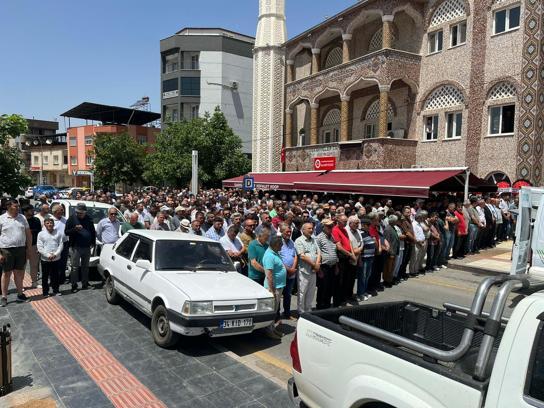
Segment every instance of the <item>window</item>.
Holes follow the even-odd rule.
[[[467,25],[466,21],[454,25],[450,27],[450,47],[455,47],[466,43],[466,35]]]
[[[33,164],[35,165],[39,165],[39,157],[40,156],[36,155],[34,156],[33,157]]]
[[[87,166],[91,166],[92,165],[94,161],[92,156],[87,156],[86,159],[86,164]]]
[[[544,401],[544,331],[542,328],[543,323],[540,323],[534,342],[530,360],[528,372],[526,378],[527,378],[525,386],[525,395],[532,399],[539,401]],[[541,404],[530,404],[536,406],[541,406]]]
[[[138,136],[138,142],[140,145],[144,145],[147,144],[147,136],[145,135],[142,135]]]
[[[172,120],[173,122],[177,122],[179,120],[179,116],[178,109],[173,109],[172,112]]]
[[[66,154],[63,158],[63,163],[64,165],[68,165],[68,157]]]
[[[163,93],[163,98],[168,98],[175,97],[179,95],[179,90],[178,92],[179,86],[178,79],[176,78],[175,78],[163,81],[162,85]]]
[[[70,146],[72,147],[76,147],[77,145],[77,138],[75,137],[71,137],[70,140]]]
[[[191,119],[194,119],[199,117],[199,105],[195,105],[191,106]]]
[[[181,94],[187,96],[199,96],[200,94],[200,77],[182,77],[181,80]]]
[[[424,118],[425,127],[424,128],[424,140],[428,140],[429,141],[438,139],[438,134],[439,116],[437,115],[431,115],[433,116],[428,116]]]
[[[124,257],[122,258],[130,259],[137,242],[138,242],[138,239],[132,235],[128,235],[128,237],[122,241],[120,245],[117,247],[116,252],[119,256]]]
[[[366,125],[365,129],[365,133],[364,137],[367,139],[376,138],[378,133],[378,129],[379,127],[377,123],[370,123]],[[392,131],[392,122],[388,122],[387,127],[387,132]]]
[[[53,158],[53,165],[59,165],[59,157],[58,155],[54,155]]]
[[[86,136],[85,139],[85,145],[88,146],[89,146],[93,144],[93,137],[91,136]]]
[[[193,55],[191,58],[191,69],[195,70],[199,70],[199,55]]]
[[[75,156],[71,156],[70,159],[71,165],[73,166],[77,165],[77,157]]]
[[[462,112],[456,112],[452,113],[446,113],[446,138],[451,139],[460,138],[462,130]]]
[[[165,68],[164,73],[169,73],[174,72],[178,70],[178,54],[170,54],[165,57]]]
[[[207,271],[214,270],[230,272],[234,272],[235,269],[230,259],[220,244],[216,242],[189,241],[171,240],[160,240],[155,243],[156,270],[161,271],[166,271],[193,270],[198,273],[198,271]]]
[[[494,12],[494,34],[498,34],[516,29],[520,26],[520,6],[516,6],[514,7],[505,9]]]
[[[43,157],[43,163],[44,165],[48,165],[49,163],[48,164],[49,159],[48,161],[49,157],[46,155],[44,156]]]
[[[514,133],[515,105],[511,105],[495,106],[490,107],[489,114],[489,135],[508,135]]]
[[[323,135],[323,139],[322,143],[333,143],[338,142],[339,136],[339,130],[335,128],[336,129],[324,131]]]
[[[443,31],[441,30],[439,31],[434,32],[428,34],[429,52],[429,54],[437,53],[443,50]]]
[[[148,241],[144,240],[140,240],[139,244],[135,252],[134,253],[132,261],[135,262],[139,260],[146,260],[150,262],[152,262],[152,243]]]

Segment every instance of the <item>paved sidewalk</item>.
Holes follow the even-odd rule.
[[[509,274],[511,269],[511,257],[513,241],[509,240],[501,243],[494,248],[481,251],[479,254],[470,255],[463,259],[453,259],[448,262],[452,267],[469,272],[478,273],[486,275]]]
[[[71,294],[68,286],[62,286],[64,296],[46,299],[36,296],[30,303],[22,304],[10,303],[7,308],[0,308],[0,324],[11,324],[13,336],[13,393],[0,399],[0,407],[27,408],[46,408],[175,407],[207,408],[212,407],[290,407],[285,389],[214,348],[210,339],[203,337],[182,339],[176,350],[164,350],[154,344],[149,331],[149,319],[127,304],[112,306],[107,303],[102,290],[87,291]],[[38,290],[27,292],[38,295]]]

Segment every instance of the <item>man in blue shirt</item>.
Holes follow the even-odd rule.
[[[281,223],[279,226],[282,240],[282,246],[279,254],[286,269],[287,275],[286,284],[283,291],[283,318],[288,319],[295,319],[291,315],[291,295],[296,279],[296,274],[298,267],[298,259],[294,242],[291,238],[291,229],[289,225],[285,223]]]
[[[276,312],[278,316],[275,323],[269,328],[269,337],[277,339],[282,337],[283,333],[279,331],[278,327],[279,323],[279,314],[282,291],[286,285],[286,278],[287,272],[279,253],[281,249],[283,238],[277,236],[272,238],[269,248],[266,251],[263,257],[263,267],[265,271],[265,288],[269,290],[274,295],[275,301]]]
[[[121,225],[119,220],[117,218],[117,209],[113,207],[108,210],[108,218],[103,219],[98,223],[96,233],[97,239],[104,244],[114,244],[120,237],[120,229]]]

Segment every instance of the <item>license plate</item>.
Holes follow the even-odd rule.
[[[220,328],[223,329],[228,329],[244,327],[249,327],[253,325],[253,319],[251,318],[247,318],[245,319],[224,320],[220,322]]]

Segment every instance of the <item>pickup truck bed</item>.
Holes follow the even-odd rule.
[[[447,363],[434,360],[406,348],[394,345],[388,342],[352,329],[339,323],[340,316],[344,316],[382,329],[424,344],[444,350],[454,349],[460,342],[466,322],[466,316],[452,312],[432,308],[428,306],[411,302],[392,302],[337,309],[318,311],[303,315],[304,319],[360,342],[439,374],[483,392],[486,391],[489,381],[478,381],[473,379],[474,367],[483,334],[480,330],[475,333],[470,349],[462,358],[453,363]],[[489,367],[493,367],[493,362],[505,328],[501,327],[493,346]]]

